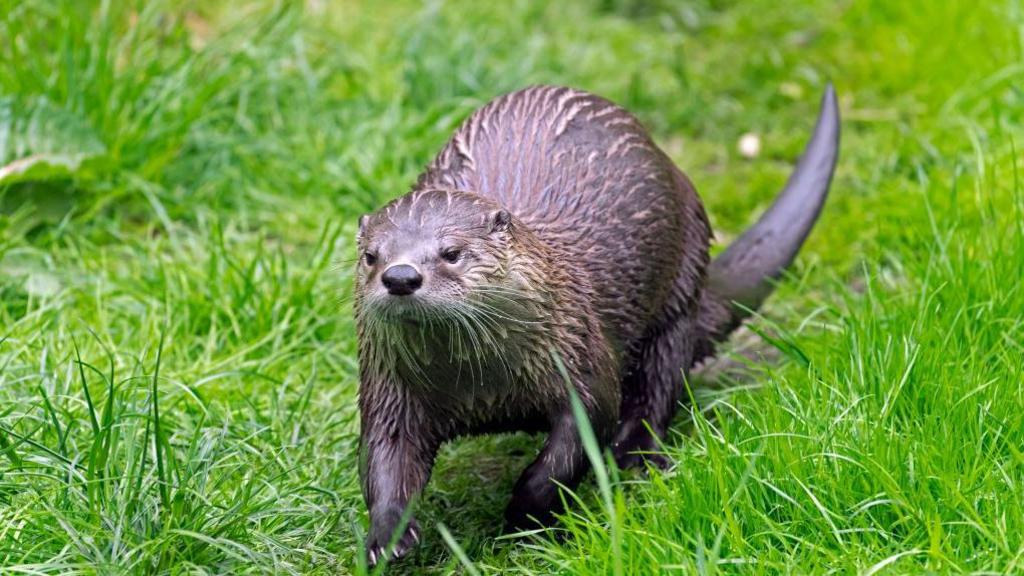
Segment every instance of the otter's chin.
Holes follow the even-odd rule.
[[[375,314],[390,321],[416,325],[440,313],[430,299],[419,295],[408,295],[402,296],[384,295],[374,300],[372,307]]]

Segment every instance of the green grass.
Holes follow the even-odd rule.
[[[0,565],[13,573],[356,573],[365,517],[356,471],[356,347],[348,302],[356,216],[403,192],[461,119],[492,96],[535,82],[568,84],[600,93],[634,110],[699,187],[722,245],[752,221],[780,188],[811,127],[818,97],[829,78],[838,86],[844,118],[843,153],[829,203],[798,264],[760,317],[724,351],[743,368],[702,371],[667,443],[676,467],[649,477],[610,470],[585,484],[559,532],[528,539],[498,538],[501,512],[515,478],[537,448],[539,439],[518,435],[460,441],[444,449],[418,512],[427,542],[399,569],[439,573],[644,574],[662,572],[1012,573],[1024,570],[1024,169],[1024,10],[1016,2],[639,0],[483,3],[463,2],[149,3],[0,0],[0,166],[35,154],[30,171],[0,183]],[[765,150],[753,161],[739,157],[735,141],[748,130],[761,134]]]

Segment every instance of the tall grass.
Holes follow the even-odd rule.
[[[589,445],[598,473],[579,488],[559,529],[525,538],[499,537],[502,511],[515,478],[537,450],[539,439],[517,435],[461,441],[445,447],[416,514],[426,530],[424,546],[390,571],[509,573],[812,572],[1017,572],[1024,557],[1021,384],[1024,380],[1024,199],[1019,171],[1024,105],[1020,8],[1013,2],[695,2],[327,3],[0,0],[0,167],[29,158],[32,171],[0,181],[0,567],[15,573],[364,573],[359,554],[365,517],[356,475],[356,346],[348,305],[356,216],[403,192],[462,117],[494,95],[534,82],[569,84],[604,94],[634,111],[697,184],[723,244],[751,221],[781,186],[809,130],[824,81],[836,82],[845,119],[842,158],[830,202],[796,267],[750,330],[725,351],[742,369],[701,372],[666,446],[676,464],[668,473],[619,474]],[[752,161],[735,152],[736,138],[748,131],[760,134],[765,151]]]

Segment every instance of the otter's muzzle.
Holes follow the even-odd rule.
[[[381,279],[382,283],[391,295],[402,296],[410,295],[422,286],[423,277],[414,267],[406,264],[399,264],[389,268],[382,274]]]

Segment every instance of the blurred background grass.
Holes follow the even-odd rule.
[[[605,515],[589,506],[565,521],[569,539],[495,540],[510,484],[538,445],[533,437],[505,436],[456,443],[443,454],[419,515],[426,527],[443,521],[482,573],[610,573],[617,552],[629,574],[668,571],[819,572],[1014,571],[1024,557],[1022,381],[1024,377],[1024,235],[1016,142],[1021,140],[1024,10],[1017,2],[636,0],[544,2],[73,2],[0,0],[0,566],[35,572],[355,572],[364,513],[356,479],[355,341],[347,302],[355,218],[404,191],[463,117],[495,95],[533,83],[567,84],[599,93],[634,111],[697,184],[722,245],[754,219],[781,186],[809,132],[824,84],[836,83],[844,117],[843,149],[831,199],[799,262],[755,328],[732,345],[736,358],[754,357],[742,374],[709,371],[669,445],[678,467],[666,475],[624,478],[615,486],[623,538],[612,545]],[[422,550],[398,568],[447,573],[459,564],[433,530]],[[752,160],[738,154],[736,141],[747,132],[759,135],[763,150]]]

